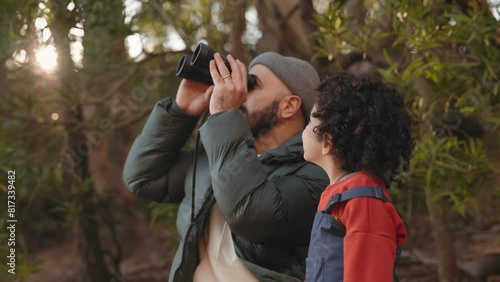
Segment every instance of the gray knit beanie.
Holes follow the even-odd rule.
[[[262,64],[269,68],[273,73],[279,77],[282,81],[291,91],[293,93],[301,98],[302,102],[302,107],[304,112],[305,120],[308,121],[316,98],[318,94],[317,88],[320,82],[319,75],[311,64],[303,60],[292,57],[286,57],[273,52],[266,52],[254,58],[249,64],[249,68],[257,64]]]

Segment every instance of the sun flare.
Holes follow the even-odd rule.
[[[40,48],[36,53],[36,58],[39,65],[41,69],[42,69],[48,73],[54,71],[57,65],[57,58],[58,56],[55,47],[51,45],[50,45]]]

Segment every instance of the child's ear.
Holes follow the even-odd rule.
[[[291,95],[284,97],[282,100],[281,110],[280,115],[281,113],[281,118],[285,119],[289,118],[293,116],[300,110],[302,101],[300,97],[296,95]]]
[[[323,135],[322,148],[322,154],[324,155],[328,155],[332,152],[333,148],[333,139],[331,135],[331,134],[326,133]]]

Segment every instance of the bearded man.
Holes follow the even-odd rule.
[[[312,224],[321,193],[329,183],[327,174],[319,167],[304,160],[301,134],[307,122],[318,92],[319,76],[310,63],[299,59],[268,52],[258,56],[249,64],[249,73],[245,65],[231,56],[226,56],[232,70],[231,74],[218,53],[210,63],[210,71],[214,84],[209,86],[190,80],[182,80],[175,98],[169,97],[158,102],[132,147],[126,162],[123,178],[130,190],[137,196],[163,203],[180,203],[177,218],[177,227],[180,243],[170,271],[169,281],[305,281],[305,265]],[[202,143],[193,150],[183,148],[203,114],[207,109],[211,114],[198,131]],[[248,73],[255,76],[257,83],[251,90],[246,89]]]

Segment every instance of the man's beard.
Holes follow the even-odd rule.
[[[271,104],[260,110],[250,113],[248,113],[245,108],[243,112],[247,113],[247,119],[253,136],[256,140],[262,135],[267,133],[278,124],[279,120],[277,117],[277,113],[279,108],[279,101],[275,100]]]

